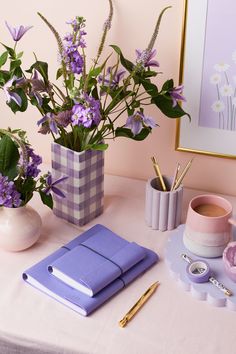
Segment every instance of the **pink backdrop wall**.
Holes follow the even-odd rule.
[[[147,140],[140,142],[135,142],[121,138],[111,143],[106,154],[105,168],[107,173],[147,180],[153,173],[150,158],[154,154],[158,159],[163,173],[168,175],[172,174],[177,161],[184,165],[194,156],[192,167],[185,179],[185,186],[208,191],[236,195],[235,181],[236,173],[236,161],[232,160],[175,151],[175,121],[164,117],[155,107],[148,107],[147,113],[154,117],[159,125]],[[13,0],[5,3],[1,6],[0,21],[0,41],[8,45],[12,44],[10,36],[4,24],[5,19],[11,24],[33,25],[34,27],[19,43],[19,49],[24,51],[25,65],[27,69],[33,61],[32,51],[36,52],[39,59],[50,62],[50,72],[53,78],[57,67],[57,46],[52,35],[38,17],[36,12],[40,11],[51,21],[62,35],[68,30],[65,21],[82,14],[87,20],[88,43],[87,58],[91,58],[95,56],[104,20],[107,15],[108,5],[107,0],[87,1],[78,0],[56,1],[43,0],[39,2],[28,0],[21,1]],[[135,48],[145,49],[153,30],[158,15],[163,7],[170,5],[173,7],[164,15],[156,45],[160,67],[164,74],[157,79],[161,84],[163,80],[173,78],[178,83],[180,49],[183,11],[183,0],[148,0],[144,1],[128,0],[113,0],[115,12],[113,24],[106,43],[120,45],[126,57],[133,59]],[[41,153],[45,162],[50,162],[50,136],[45,137],[37,133],[36,121],[40,118],[32,106],[27,112],[14,115],[4,103],[5,99],[4,94],[0,91],[0,107],[1,127],[19,127],[26,130],[31,141],[37,151]]]

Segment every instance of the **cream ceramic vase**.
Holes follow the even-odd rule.
[[[42,221],[40,215],[30,206],[26,205],[18,208],[12,208],[0,207],[0,248],[9,251],[20,251],[28,248],[34,244],[38,239],[41,233]]]

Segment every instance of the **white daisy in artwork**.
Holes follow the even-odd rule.
[[[211,107],[213,111],[219,113],[217,112],[221,112],[224,111],[225,107],[225,105],[223,101],[219,100],[218,100],[214,102]]]
[[[221,63],[218,63],[214,65],[214,69],[218,72],[224,72],[228,70],[230,66],[229,64],[223,62],[219,62]]]
[[[221,75],[218,73],[213,73],[215,74],[211,75],[210,79],[210,83],[216,85],[220,83],[221,81]]]
[[[232,54],[232,59],[236,65],[236,49]]]
[[[220,88],[220,92],[222,96],[226,96],[228,97],[232,95],[234,90],[233,91],[233,87],[230,85],[224,84],[226,85],[224,85]]]

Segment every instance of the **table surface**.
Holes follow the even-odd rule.
[[[164,259],[165,247],[169,233],[150,229],[145,223],[144,217],[145,197],[145,181],[136,180],[122,177],[105,175],[105,209],[102,215],[83,227],[77,227],[54,216],[51,211],[40,203],[37,197],[32,200],[31,205],[36,208],[42,217],[43,223],[42,235],[37,243],[29,249],[18,253],[11,253],[0,250],[0,354],[25,353],[65,353],[114,354],[119,353],[126,354],[163,354],[207,354],[236,353],[236,338],[235,333],[236,313],[225,308],[217,308],[204,301],[200,301],[192,297],[190,293],[184,291],[172,278]],[[101,223],[123,237],[130,241],[134,241],[157,252],[160,257],[160,262],[88,317],[83,317],[25,283],[21,278],[22,272],[96,223]],[[156,280],[160,281],[160,285],[156,292],[127,326],[123,329],[118,326],[118,322],[146,289]],[[185,188],[184,193],[182,222],[185,221],[188,202],[194,196],[203,192]],[[232,204],[236,208],[236,197],[225,196]],[[12,345],[17,345],[19,349],[13,349]]]

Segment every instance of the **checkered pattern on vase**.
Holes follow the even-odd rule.
[[[65,175],[69,177],[66,181],[61,184],[60,188],[67,198],[60,198],[54,195],[54,204],[53,211],[55,215],[72,223],[81,226],[87,223],[103,212],[104,182],[104,152],[91,150],[79,152],[73,151],[56,143],[52,143],[51,147],[52,157],[52,173],[55,178],[58,178]]]

